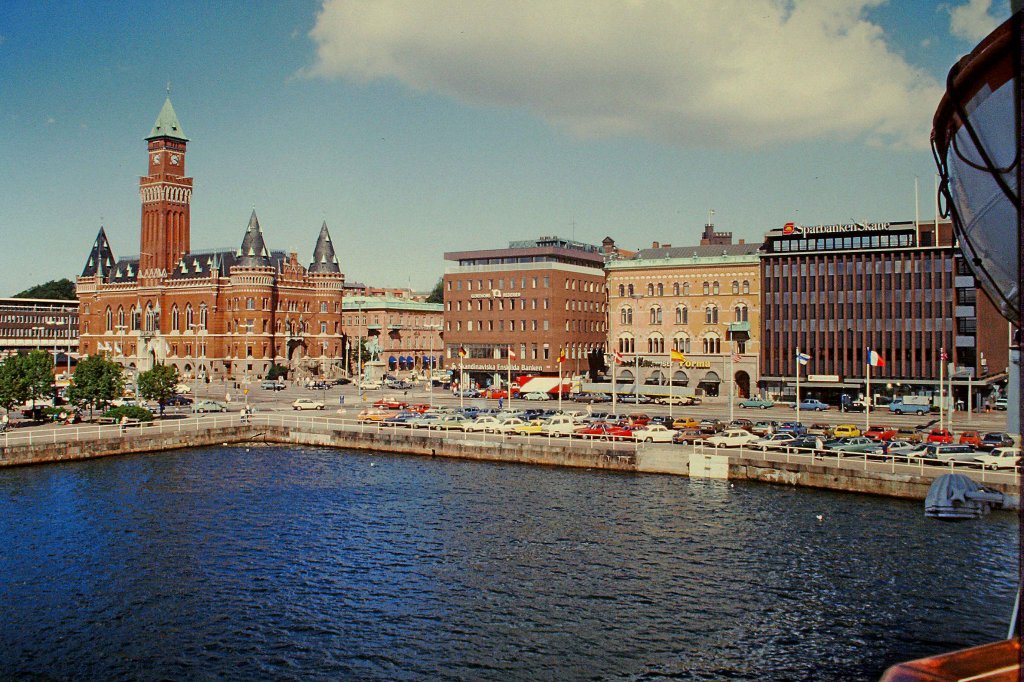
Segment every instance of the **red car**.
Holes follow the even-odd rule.
[[[583,437],[607,439],[613,433],[611,433],[616,427],[604,422],[596,422],[588,426],[580,428],[575,431],[576,434]]]
[[[626,422],[633,427],[640,427],[648,425],[650,422],[650,416],[645,413],[636,413],[626,416]]]
[[[374,407],[389,409],[404,409],[409,406],[406,402],[393,399],[385,399],[383,398],[378,400],[373,403]]]
[[[425,404],[415,404],[411,405],[407,408],[410,412],[414,412],[420,414],[427,412],[432,407],[428,404],[424,403]]]
[[[932,429],[925,442],[931,443],[946,444],[950,444],[954,442],[953,434],[948,429]]]
[[[633,428],[628,426],[621,425],[619,426],[612,426],[608,431],[608,437],[614,439],[633,439]]]
[[[980,449],[982,442],[982,436],[977,430],[967,430],[962,432],[961,433],[958,442],[962,444],[968,444],[973,446],[977,449]]]
[[[897,433],[896,429],[881,425],[873,426],[863,433],[863,436],[879,441],[888,441],[893,439]]]

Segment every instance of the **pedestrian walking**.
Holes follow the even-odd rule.
[[[503,407],[504,402],[503,397],[499,397],[498,400],[498,408],[500,411]]]

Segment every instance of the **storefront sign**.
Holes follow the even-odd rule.
[[[682,363],[682,367],[686,369],[710,369],[712,364],[708,361],[690,361],[688,360]]]
[[[881,223],[861,223],[839,224],[812,226],[801,226],[789,221],[782,229],[782,234],[786,236],[802,236],[818,234],[837,233],[872,231],[886,231],[890,229],[891,224],[887,222]]]
[[[522,296],[521,292],[502,292],[501,290],[495,289],[488,293],[471,294],[470,299],[504,298],[518,298]]]
[[[508,363],[497,360],[492,364],[487,365],[474,363],[465,363],[462,368],[466,371],[507,371],[509,367]],[[511,364],[511,370],[515,372],[540,372],[544,370],[543,366],[539,365]],[[458,371],[458,366],[455,366],[454,370]]]
[[[809,381],[825,383],[839,383],[841,378],[837,375],[808,375],[807,380]]]

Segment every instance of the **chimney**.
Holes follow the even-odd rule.
[[[745,244],[745,240],[743,239],[739,239],[738,243],[741,245]]]
[[[653,240],[651,249],[658,249],[660,245],[659,246],[659,242]]]

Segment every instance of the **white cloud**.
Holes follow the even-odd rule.
[[[798,139],[863,137],[873,144],[926,148],[931,114],[943,91],[937,82],[890,50],[882,29],[864,19],[864,10],[883,0],[754,0],[594,2],[590,0],[477,1],[325,0],[310,35],[317,45],[317,61],[301,73],[311,77],[343,77],[360,83],[392,78],[414,89],[439,93],[474,105],[521,107],[579,136],[638,135],[670,143],[724,147],[754,147]]]
[[[950,31],[952,35],[974,43],[978,42],[999,25],[1000,20],[991,15],[992,0],[969,0],[966,4],[949,8],[950,18]]]

